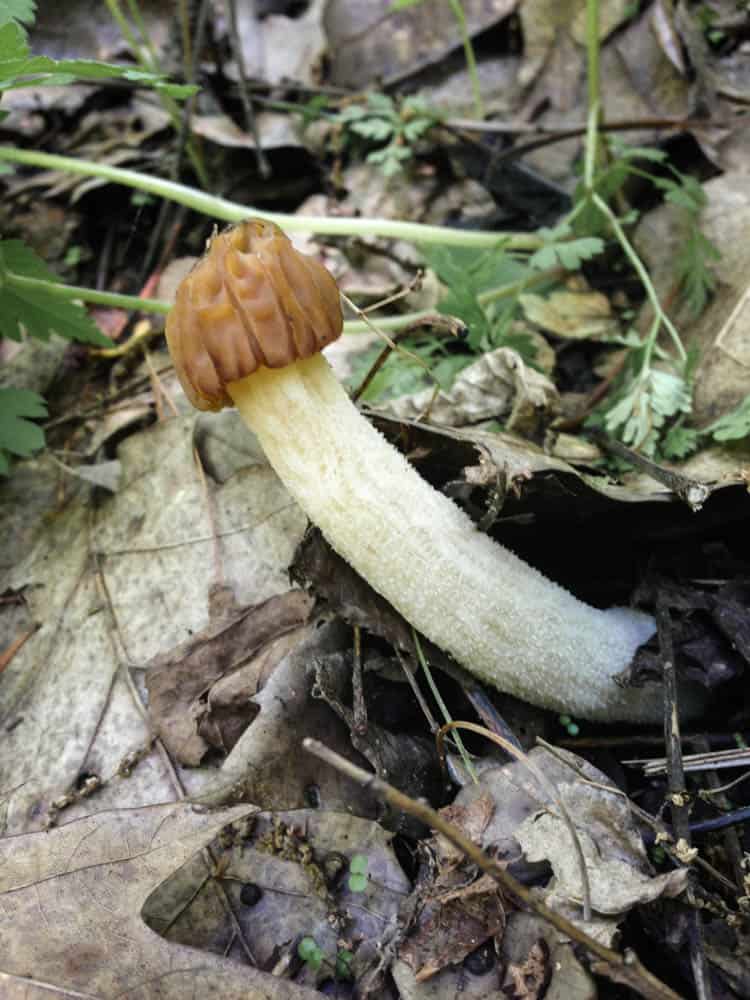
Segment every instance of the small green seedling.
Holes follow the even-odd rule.
[[[313,937],[309,936],[305,936],[299,942],[297,948],[298,957],[313,971],[317,971],[320,967],[323,961],[324,956],[322,951]]]
[[[368,860],[366,856],[361,854],[355,854],[350,861],[350,872],[348,880],[348,887],[351,892],[361,893],[366,890],[368,882]]]

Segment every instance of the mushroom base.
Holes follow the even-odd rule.
[[[629,664],[636,649],[655,632],[652,617],[624,607],[601,611],[586,605],[481,532],[453,502],[433,489],[358,411],[320,354],[281,369],[263,369],[227,387],[229,395],[259,440],[273,468],[310,519],[319,526],[329,543],[419,631],[455,658],[469,672],[496,688],[546,708],[590,719],[652,722],[662,718],[662,700],[659,686],[624,689],[613,678]]]

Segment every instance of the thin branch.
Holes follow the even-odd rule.
[[[589,936],[573,923],[544,904],[535,893],[519,882],[506,870],[482,851],[462,832],[424,802],[414,800],[383,780],[355,765],[316,740],[307,738],[302,741],[304,749],[372,792],[388,804],[411,815],[444,836],[464,853],[482,871],[489,875],[510,895],[583,947],[597,959],[596,972],[614,981],[624,983],[647,1000],[684,1000],[644,967],[634,952],[628,950],[623,954],[613,951]]]

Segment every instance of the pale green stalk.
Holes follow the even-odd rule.
[[[504,249],[535,250],[544,244],[535,234],[462,230],[397,220],[371,218],[303,216],[268,212],[212,195],[182,184],[136,171],[75,158],[5,146],[0,146],[0,160],[91,177],[98,177],[177,202],[208,216],[230,222],[239,222],[251,217],[258,217],[275,223],[288,232],[309,232],[320,235],[375,237],[407,240],[414,243],[481,248],[495,248],[502,244]]]
[[[142,69],[152,72],[159,72],[158,60],[149,40],[146,29],[139,12],[135,19],[142,36],[142,44],[139,43],[120,7],[119,0],[105,0],[109,12],[132,50],[134,55]],[[188,137],[185,146],[191,163],[202,186],[208,189],[209,181],[204,164],[191,137]],[[179,134],[181,125],[181,113],[177,102],[163,91],[159,91],[158,96],[171,121],[175,132]],[[144,48],[149,54],[149,60],[144,57]],[[134,8],[130,5],[131,14]]]
[[[474,101],[475,116],[480,120],[484,118],[485,113],[474,50],[468,31],[468,27],[465,14],[460,0],[449,0],[450,6],[459,27]]]

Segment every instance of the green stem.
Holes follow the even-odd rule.
[[[80,286],[76,286],[19,275],[6,270],[3,274],[3,281],[9,286],[28,291],[38,291],[46,295],[51,295],[63,300],[75,300],[109,307],[150,313],[167,314],[172,306],[165,301],[103,291]]]
[[[145,29],[142,19],[136,18],[143,38],[142,44],[139,43],[120,7],[119,0],[104,0],[110,13],[131,49],[140,67],[148,72],[158,72],[159,68],[156,61],[156,56]],[[204,164],[196,148],[192,137],[188,137],[185,147],[192,165],[201,184],[205,189],[210,186]],[[173,129],[179,135],[181,124],[181,113],[177,102],[163,91],[159,91],[159,98],[165,110],[170,117]],[[150,54],[148,59],[144,54],[144,50]]]
[[[422,650],[421,644],[416,630],[412,628],[412,636],[418,661],[424,673],[431,692],[446,723],[450,723],[453,721],[434,679],[431,670]],[[470,757],[458,732],[453,732],[454,739],[467,772],[476,786],[480,783]]]
[[[396,220],[303,216],[266,212],[197,190],[188,186],[128,169],[109,166],[86,160],[5,146],[0,146],[0,160],[104,179],[171,200],[208,216],[230,222],[237,222],[256,216],[276,223],[287,231],[304,231],[321,235],[366,236],[401,239],[415,243],[482,248],[494,248],[502,243],[504,248],[534,250],[542,246],[544,242],[535,234],[461,230]]]
[[[449,0],[450,6],[459,27],[474,101],[475,116],[479,119],[484,119],[485,113],[474,50],[468,30],[465,14],[460,0]]]
[[[98,290],[82,286],[76,286],[19,275],[9,271],[3,271],[3,281],[10,286],[27,291],[36,291],[65,300],[71,300],[146,313],[167,315],[172,304],[166,301]],[[349,320],[343,325],[346,333],[371,333],[374,326],[378,330],[394,332],[416,324],[420,320],[434,315],[434,310],[424,310],[396,315],[375,317],[369,323],[365,320]],[[487,290],[478,296],[478,301],[483,305],[517,295],[526,287],[550,279],[550,274],[541,273],[533,278]]]
[[[586,36],[587,54],[587,77],[589,114],[593,108],[601,106],[600,93],[600,52],[599,29],[599,0],[587,0]]]
[[[678,332],[672,322],[662,308],[656,291],[645,267],[629,240],[615,214],[598,193],[592,193],[591,200],[598,210],[606,217],[631,264],[638,275],[642,283],[655,314],[655,319],[648,336],[649,343],[646,361],[650,358],[659,328],[662,323],[669,333],[674,343],[681,361],[686,362],[687,356]]]

